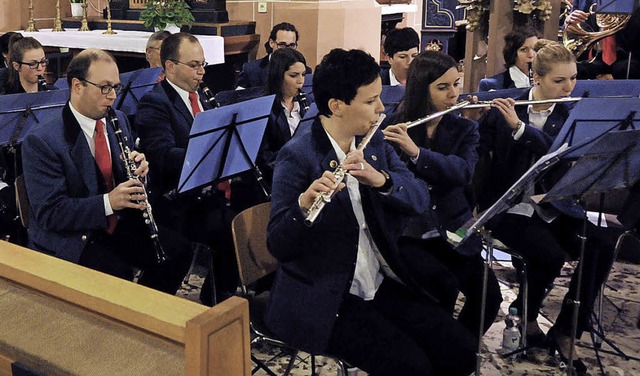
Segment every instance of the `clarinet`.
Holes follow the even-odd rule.
[[[135,179],[140,181],[140,178],[133,173],[137,167],[135,161],[130,159],[131,151],[127,144],[127,138],[123,133],[118,121],[115,111],[112,107],[108,107],[106,119],[112,124],[121,154],[121,157],[125,165],[126,174],[128,179]],[[147,226],[153,246],[156,252],[156,261],[159,264],[167,260],[167,256],[160,242],[158,234],[158,227],[155,221],[152,213],[152,209],[147,198],[143,201],[135,201],[138,203],[145,202],[145,209],[143,213],[144,222]],[[144,193],[146,196],[146,189]]]
[[[531,61],[528,63],[528,67],[529,79],[530,87],[533,87],[534,85],[534,77],[533,79],[534,74]]]
[[[41,75],[38,75],[38,84],[41,89],[43,89],[40,91],[48,91],[49,89],[47,85],[46,79]]]
[[[211,104],[213,108],[217,108],[221,106],[220,105],[215,99],[215,97],[211,90],[203,83],[202,84],[201,82],[200,87],[202,91],[205,95],[206,97],[205,101]]]
[[[308,111],[310,106],[309,105],[306,93],[300,89],[299,88],[299,93],[293,99],[299,103],[300,107],[304,112]]]
[[[310,208],[306,213],[306,217],[304,221],[307,226],[312,226],[318,216],[327,203],[331,202],[331,200],[336,193],[336,190],[332,190],[328,192],[320,192],[316,197]],[[385,114],[381,114],[377,123],[370,128],[357,147],[357,150],[363,151],[381,124],[385,117]],[[333,174],[336,179],[336,185],[340,184],[344,179],[349,171],[344,168],[342,163],[334,170]]]

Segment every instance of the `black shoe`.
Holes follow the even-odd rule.
[[[542,332],[540,332],[535,334],[526,336],[527,345],[528,347],[545,348],[548,346],[548,341],[547,336]]]
[[[561,360],[564,364],[568,366],[568,360],[559,347],[556,337],[556,330],[553,328],[549,330],[547,337],[549,349],[549,355],[554,356],[556,352],[559,356]],[[573,358],[573,364],[574,374],[578,376],[583,376],[587,375],[587,368],[582,360]]]

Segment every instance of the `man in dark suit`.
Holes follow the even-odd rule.
[[[139,131],[140,144],[154,167],[151,173],[151,199],[156,217],[159,222],[183,234],[192,241],[205,244],[215,250],[216,281],[219,295],[223,297],[234,293],[237,286],[237,269],[230,225],[234,215],[227,207],[224,193],[214,188],[206,193],[192,191],[178,196],[176,192],[185,157],[191,127],[197,113],[212,108],[211,104],[201,99],[206,98],[199,88],[205,71],[206,64],[202,47],[196,38],[186,33],[176,33],[166,38],[162,44],[160,54],[165,73],[165,79],[141,99],[135,121]],[[208,289],[210,284],[205,282],[201,296],[205,304],[212,304]]]
[[[398,256],[397,241],[409,216],[424,212],[430,203],[426,184],[413,176],[378,131],[364,151],[354,148],[359,138],[370,131],[384,108],[380,100],[382,86],[378,66],[373,58],[363,51],[335,49],[323,58],[314,75],[313,87],[320,114],[309,131],[294,138],[280,150],[275,167],[271,219],[268,226],[268,243],[270,251],[280,261],[265,318],[268,327],[287,343],[310,353],[327,352],[373,375],[465,375],[470,373],[475,363],[475,338],[432,299],[424,295]],[[312,225],[305,224],[305,218],[317,197],[333,190],[338,191]],[[333,173],[338,163],[349,173],[340,184]]]
[[[142,184],[138,179],[128,179],[110,117],[106,119],[108,107],[112,106],[120,87],[118,68],[113,58],[102,50],[90,49],[79,53],[69,64],[67,75],[70,91],[70,99],[58,117],[36,129],[25,138],[22,151],[24,176],[31,207],[29,230],[30,246],[35,249],[78,264],[126,279],[133,279],[132,265],[143,269],[144,273],[140,283],[170,293],[175,293],[190,263],[190,251],[182,252],[184,248],[165,246],[170,259],[160,265],[156,261],[156,254],[142,216],[146,198]],[[149,169],[144,154],[133,151],[130,158],[138,164],[135,175],[145,177]],[[131,149],[133,148],[127,117],[117,112],[117,119]]]
[[[413,28],[407,27],[399,29],[394,29],[389,32],[385,38],[384,45],[384,51],[391,68],[382,69],[380,73],[383,85],[397,86],[398,85],[406,85],[406,80],[409,67],[413,59],[418,55],[420,44],[419,36]]]
[[[271,54],[276,49],[287,47],[297,49],[298,46],[299,34],[295,26],[291,23],[283,22],[274,26],[271,31],[268,41],[264,45],[267,52],[267,55],[260,59],[244,63],[236,84],[236,88],[240,89],[267,85],[268,66]],[[308,66],[305,74],[310,74],[311,70]]]

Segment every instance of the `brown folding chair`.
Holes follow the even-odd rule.
[[[28,228],[29,222],[29,216],[31,211],[25,183],[24,177],[21,173],[21,175],[17,176],[15,180],[16,203],[21,223],[24,228]]]
[[[299,351],[293,347],[278,339],[266,326],[263,319],[264,314],[269,297],[269,291],[262,292],[256,295],[251,287],[261,278],[275,271],[278,262],[270,253],[267,246],[267,225],[270,217],[271,203],[269,202],[254,206],[243,211],[236,216],[232,223],[232,227],[241,288],[243,297],[249,300],[250,312],[250,325],[253,339],[251,343],[265,342],[278,347],[291,354],[290,360],[284,375],[288,375],[293,367]],[[253,370],[252,374],[261,369],[273,376],[277,375],[267,367],[264,362],[258,359],[252,353],[251,357],[256,366]],[[340,369],[340,374],[346,375],[346,367],[342,361],[336,359]],[[312,375],[315,375],[315,359],[312,354]]]

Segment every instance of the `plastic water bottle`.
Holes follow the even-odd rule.
[[[520,326],[520,319],[518,315],[518,311],[516,307],[510,307],[509,312],[505,319],[505,323],[506,325],[503,331],[502,348],[502,353],[505,354],[512,352],[518,349],[520,344],[521,337]]]

